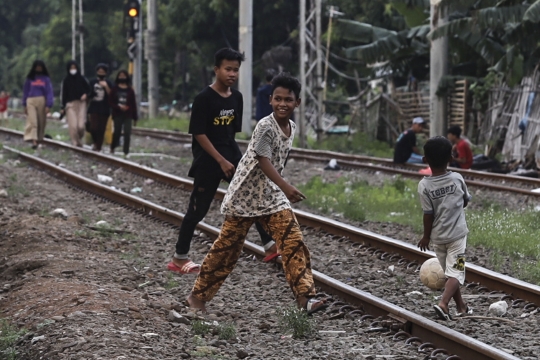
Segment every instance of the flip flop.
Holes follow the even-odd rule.
[[[457,317],[461,317],[466,315],[470,315],[473,314],[473,310],[474,309],[470,308],[467,304],[466,311],[462,313],[456,313],[455,316]]]
[[[443,320],[447,321],[452,320],[452,319],[449,313],[445,313],[438,305],[434,305],[433,307],[436,313],[441,320]]]
[[[263,258],[263,262],[269,262],[273,260],[278,258],[280,255],[280,254],[276,252],[276,253],[271,254]]]
[[[171,261],[167,266],[168,270],[184,275],[189,274],[198,274],[200,271],[201,265],[193,263],[191,260],[185,264],[181,267],[179,267]]]
[[[313,298],[309,298],[306,304],[305,310],[306,310],[308,315],[310,315],[319,311],[326,309],[330,305],[326,304],[326,300],[322,300]],[[319,303],[322,302],[321,306],[313,307],[313,306],[318,303]]]

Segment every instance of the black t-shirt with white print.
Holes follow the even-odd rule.
[[[232,93],[229,97],[223,97],[210,87],[208,86],[195,97],[192,107],[189,129],[189,133],[193,135],[206,135],[217,151],[226,159],[236,167],[242,156],[242,154],[235,140],[235,133],[240,132],[242,127],[243,98],[241,93],[235,89],[231,89]],[[225,175],[221,169],[220,165],[205,151],[193,136],[192,145],[192,149],[194,160],[188,175],[191,177],[202,176],[216,176],[225,179]]]
[[[90,87],[91,91],[90,96],[90,102],[88,110],[88,114],[94,114],[109,115],[111,111],[108,98],[108,95],[104,87],[100,86],[99,79],[95,79],[90,82]],[[103,80],[106,81],[110,89],[114,86],[109,80]]]

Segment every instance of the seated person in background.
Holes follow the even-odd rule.
[[[394,157],[394,163],[399,164],[409,163],[413,163],[422,164],[422,156],[419,150],[416,145],[416,134],[422,132],[424,128],[425,123],[424,119],[420,117],[413,118],[412,127],[401,134],[397,140],[395,148]]]
[[[465,169],[470,169],[473,163],[473,156],[472,151],[468,142],[460,137],[462,131],[459,126],[453,126],[448,129],[447,133],[447,137],[453,145],[452,152],[452,161],[449,166]]]

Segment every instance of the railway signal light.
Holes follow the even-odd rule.
[[[126,3],[125,12],[126,10],[126,16],[132,19],[136,18],[139,16],[140,12],[140,4],[138,0],[131,0]]]

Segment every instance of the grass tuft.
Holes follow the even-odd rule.
[[[27,332],[24,329],[20,330],[13,326],[5,319],[0,319],[0,359],[5,360],[13,360],[17,359],[18,353],[14,347],[14,346],[19,338]]]
[[[191,323],[193,333],[196,335],[203,335],[208,334],[211,330],[211,326],[204,321],[200,320],[196,320]]]
[[[306,311],[302,309],[298,309],[294,304],[289,307],[278,310],[279,320],[279,325],[283,332],[290,334],[295,338],[301,338],[306,337],[313,334],[315,330],[315,320],[309,317]]]
[[[236,337],[236,329],[233,323],[229,323],[227,322],[219,325],[218,330],[218,335],[219,339],[224,340],[228,340],[232,339]]]

